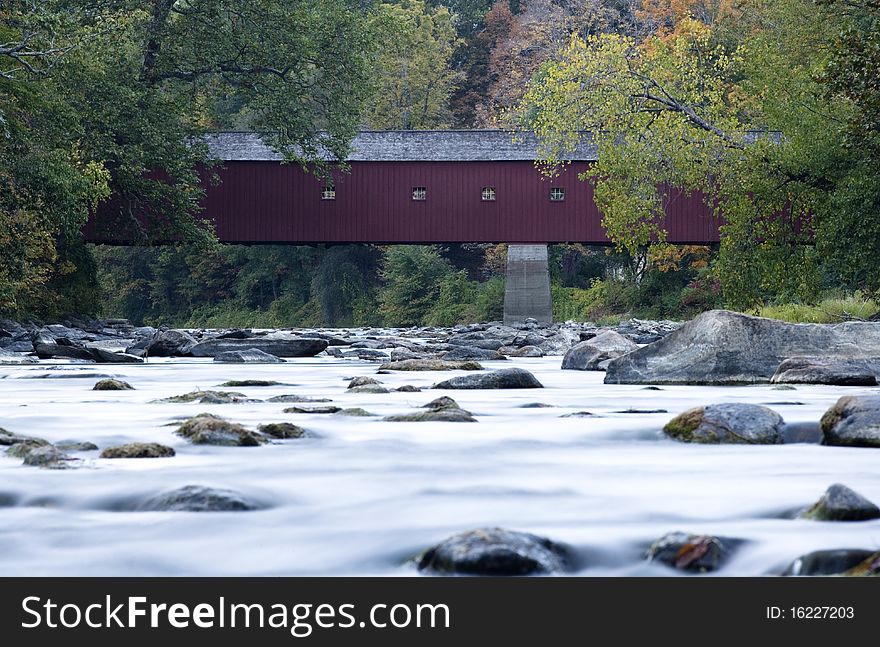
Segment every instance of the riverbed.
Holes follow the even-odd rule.
[[[707,446],[684,444],[664,438],[660,429],[671,417],[692,406],[724,402],[767,403],[789,423],[814,422],[843,394],[877,394],[879,389],[799,385],[796,390],[774,390],[770,385],[727,387],[604,385],[602,372],[560,371],[561,357],[482,362],[487,369],[520,366],[542,381],[544,389],[439,391],[430,386],[459,372],[398,372],[376,376],[376,362],[316,356],[276,365],[215,364],[208,359],[150,359],[147,364],[106,366],[41,362],[32,366],[0,366],[0,428],[52,441],[90,441],[102,448],[129,442],[158,442],[175,448],[176,457],[151,459],[99,459],[97,451],[72,453],[83,462],[74,470],[39,469],[0,454],[0,573],[9,576],[150,576],[419,575],[408,559],[453,533],[491,525],[532,532],[569,545],[579,556],[579,576],[677,575],[673,569],[644,560],[645,548],[665,533],[677,530],[745,540],[716,575],[749,576],[777,574],[799,555],[819,549],[880,547],[880,520],[850,523],[790,519],[791,512],[809,506],[833,483],[843,483],[876,503],[880,500],[877,450],[804,444]],[[290,421],[303,427],[315,436],[254,447],[197,447],[174,435],[173,422],[205,411],[255,428],[260,423]],[[275,380],[281,386],[232,388],[258,400],[285,394],[331,399],[339,407],[362,407],[377,417],[282,413],[287,403],[173,404],[154,400],[241,379]],[[233,489],[263,506],[261,510],[242,512],[134,512],[129,504],[169,489],[190,484]],[[409,412],[441,395],[449,395],[478,418],[478,423],[385,422],[381,416]],[[345,393],[350,377],[372,375],[392,389],[407,384],[422,387],[423,392]],[[130,382],[135,391],[92,392],[95,381],[108,375]],[[562,417],[585,410],[593,416]],[[535,402],[551,406],[523,408]]]

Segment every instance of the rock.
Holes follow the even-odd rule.
[[[41,467],[48,469],[67,469],[73,466],[75,459],[65,454],[55,447],[49,444],[36,446],[32,446],[24,443],[21,447],[28,447],[24,457],[24,465]]]
[[[560,418],[576,418],[597,417],[601,417],[596,414],[587,411],[580,411],[561,415]]]
[[[510,389],[533,388],[543,388],[542,384],[529,372],[523,369],[513,368],[493,371],[487,373],[459,376],[438,383],[433,387],[439,389]]]
[[[431,353],[415,352],[408,349],[396,348],[391,351],[390,356],[390,360],[393,362],[408,360],[419,360],[432,358],[435,356]]]
[[[803,512],[799,517],[820,521],[860,521],[880,518],[880,509],[874,504],[849,488],[841,484],[833,484],[826,491],[820,499],[812,506]]]
[[[880,396],[842,396],[822,417],[820,423],[823,434],[823,441],[824,445],[860,447],[880,447]]]
[[[0,446],[11,446],[23,443],[29,443],[37,445],[45,445],[49,444],[48,441],[39,438],[15,434],[0,427]]]
[[[162,399],[158,402],[181,403],[188,403],[198,401],[203,404],[221,404],[247,402],[257,402],[260,400],[249,399],[244,393],[229,391],[203,391],[199,390],[176,396]]]
[[[420,392],[422,388],[412,385],[404,385],[393,390],[399,392]]]
[[[629,409],[613,411],[613,413],[622,414],[651,414],[668,413],[667,409],[647,409],[627,408]]]
[[[866,362],[820,358],[794,357],[782,361],[771,379],[771,383],[822,384],[844,386],[877,386],[877,380],[871,368]]]
[[[248,500],[239,493],[231,490],[211,488],[197,485],[189,485],[159,494],[144,501],[137,509],[138,511],[161,512],[173,511],[178,512],[224,512],[257,510],[260,506]]]
[[[496,350],[490,350],[473,347],[461,346],[454,346],[451,350],[443,352],[440,356],[444,361],[475,360],[507,360],[505,356]]]
[[[85,441],[63,441],[55,444],[58,449],[66,452],[69,451],[94,451],[99,449],[97,445],[91,442]]]
[[[564,356],[561,368],[567,370],[604,370],[609,361],[638,349],[638,345],[614,331],[608,330],[586,341],[580,342],[570,349]]]
[[[420,411],[407,414],[399,414],[386,417],[384,421],[403,422],[424,422],[428,421],[453,422],[477,422],[472,413],[463,409],[451,398],[444,396],[431,401],[421,407],[428,411]]]
[[[257,446],[267,442],[263,436],[247,429],[240,424],[231,422],[212,414],[202,413],[183,422],[175,433],[194,444],[203,445],[236,446]]]
[[[484,369],[479,363],[472,361],[448,361],[432,359],[427,360],[405,360],[388,362],[380,366],[380,370],[411,371],[439,371],[458,370],[479,371]]]
[[[369,349],[357,349],[352,351],[342,352],[342,358],[350,358],[355,357],[361,360],[370,361],[385,361],[390,358],[389,354],[382,351]]]
[[[123,445],[104,449],[101,453],[99,457],[103,459],[136,458],[158,458],[171,457],[175,456],[175,451],[170,447],[156,443],[131,443]]]
[[[236,329],[217,335],[216,339],[247,339],[252,338],[256,335],[250,330],[246,329]]]
[[[311,357],[325,350],[329,344],[326,340],[314,338],[294,337],[278,334],[274,336],[268,336],[250,339],[211,339],[198,343],[189,350],[194,357],[213,357],[229,351],[258,350],[279,357]]]
[[[561,356],[567,353],[571,349],[573,345],[579,341],[579,336],[567,330],[561,332],[544,339],[536,344],[525,344],[528,345],[536,345],[545,355],[554,356]]]
[[[631,319],[627,322],[622,323],[617,326],[616,332],[630,339],[637,344],[651,344],[661,339],[681,326],[681,322],[663,321],[651,321],[635,319]]]
[[[234,388],[249,387],[266,387],[279,385],[282,384],[276,381],[251,379],[246,379],[244,380],[231,380],[219,385],[222,387]]]
[[[833,550],[822,550],[809,553],[796,559],[782,574],[792,576],[802,576],[853,575],[871,574],[869,569],[874,568],[874,575],[880,574],[880,553],[869,550],[851,549],[837,549]]]
[[[101,391],[126,390],[133,390],[133,387],[127,382],[120,380],[110,378],[112,379],[103,379],[96,383],[92,390]]]
[[[294,394],[284,394],[282,395],[274,396],[267,399],[266,402],[277,403],[317,403],[332,402],[332,399],[324,398],[313,398],[305,396],[301,396]]]
[[[544,353],[541,349],[535,346],[528,345],[518,348],[508,350],[506,346],[502,351],[509,357],[526,358],[543,357]]]
[[[553,408],[556,406],[541,402],[531,402],[533,403],[528,403],[520,405],[519,404],[519,408],[524,408],[528,409],[537,408]]]
[[[132,354],[114,352],[106,349],[94,347],[87,349],[92,355],[93,362],[102,363],[143,363],[143,359]]]
[[[723,565],[737,541],[705,535],[697,535],[679,532],[674,532],[665,535],[652,544],[645,557],[650,561],[657,561],[679,570],[701,573],[715,571]]]
[[[335,406],[321,406],[317,407],[290,407],[283,410],[284,413],[301,413],[324,414],[333,414],[342,411],[342,408]]]
[[[262,424],[258,426],[258,431],[266,435],[276,439],[293,439],[307,437],[308,433],[302,428],[289,422],[274,423]]]
[[[223,363],[284,363],[284,360],[256,348],[250,348],[241,350],[233,350],[221,352],[215,355],[213,359],[214,362]]]
[[[34,358],[4,349],[0,348],[0,365],[9,365],[32,364],[38,363],[38,360]]]
[[[778,385],[771,387],[773,391],[774,390],[796,390],[796,387],[788,385]]]
[[[832,360],[863,360],[875,376],[880,370],[880,322],[848,322],[834,325],[820,324],[794,324],[715,309],[702,314],[658,341],[610,362],[605,379],[608,384],[632,383],[679,384],[732,384],[769,382],[782,361],[794,357],[817,356]]]
[[[352,387],[347,390],[348,393],[362,393],[381,394],[390,393],[389,389],[379,384],[364,384],[364,385]]]
[[[447,396],[441,396],[441,397],[434,399],[421,407],[433,410],[437,410],[447,408],[459,408],[459,406],[455,400]]]
[[[372,417],[376,415],[376,414],[371,413],[362,408],[356,407],[352,408],[345,408],[341,409],[334,414],[337,415],[342,416],[359,417]]]
[[[53,341],[45,341],[45,335],[39,335],[33,342],[34,351],[40,359],[76,359],[90,361],[94,361],[94,356],[92,350],[78,345],[66,344],[60,344]]]
[[[671,420],[663,429],[664,433],[671,438],[685,442],[712,444],[778,444],[782,442],[783,418],[769,408],[758,405],[742,403],[727,403],[689,409]]]
[[[183,331],[177,330],[167,330],[158,332],[144,346],[145,354],[149,357],[175,357],[188,356],[191,350],[198,342],[189,334]]]
[[[383,383],[374,378],[367,376],[358,376],[351,379],[348,385],[348,389],[350,389],[361,386],[372,385],[380,385]]]
[[[468,336],[455,336],[446,340],[446,343],[453,346],[465,347],[493,351],[499,351],[504,344],[500,339],[482,339],[472,338]]]
[[[565,572],[571,568],[571,556],[566,548],[545,538],[530,534],[497,528],[486,528],[453,535],[420,555],[418,561],[418,570],[442,575],[520,576],[549,574]]]

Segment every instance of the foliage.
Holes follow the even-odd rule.
[[[756,313],[761,316],[797,323],[837,323],[850,320],[866,320],[876,316],[880,309],[880,305],[875,301],[860,294],[846,296],[832,296],[824,298],[814,305],[795,303],[762,306]]]

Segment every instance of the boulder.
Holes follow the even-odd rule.
[[[858,549],[835,549],[833,550],[822,550],[809,553],[798,558],[788,566],[782,574],[790,576],[867,575],[880,575],[880,552]]]
[[[223,363],[282,363],[285,361],[274,355],[262,351],[256,348],[250,348],[241,350],[233,350],[221,352],[215,355],[213,359],[214,362]]]
[[[880,508],[856,492],[841,484],[832,484],[818,501],[800,515],[802,518],[820,521],[860,521],[880,518]]]
[[[880,372],[880,322],[849,322],[838,324],[794,324],[722,310],[714,310],[702,314],[656,342],[610,361],[604,382],[608,384],[736,384],[769,382],[782,362],[793,357],[823,357],[827,359],[864,361],[874,375]]]
[[[452,399],[444,396],[436,399],[423,406],[428,411],[421,411],[405,414],[399,414],[386,417],[384,421],[403,422],[420,422],[429,421],[452,422],[478,422],[470,412],[463,409]]]
[[[143,363],[143,358],[131,354],[111,351],[103,348],[92,347],[87,349],[92,355],[93,362],[102,363]]]
[[[99,449],[97,445],[88,441],[79,441],[69,440],[67,441],[62,441],[55,444],[58,449],[66,452],[69,451],[94,451]]]
[[[266,439],[262,435],[249,430],[237,423],[230,422],[212,414],[202,413],[183,422],[175,433],[197,445],[244,446],[257,446],[265,443]]]
[[[130,443],[124,445],[106,448],[101,453],[99,457],[103,459],[136,458],[158,458],[171,457],[175,456],[175,451],[170,447],[156,443]]]
[[[820,384],[844,386],[877,386],[876,376],[867,362],[851,360],[845,360],[810,357],[794,357],[782,361],[771,378],[771,383],[806,384]]]
[[[393,390],[400,392],[420,392],[421,388],[417,386],[413,385],[403,385]]]
[[[637,344],[651,344],[661,339],[681,326],[681,322],[675,322],[666,320],[660,321],[640,320],[634,318],[620,324],[616,327],[616,332],[630,339]]]
[[[350,408],[344,408],[339,410],[335,412],[335,415],[343,416],[356,417],[372,417],[377,415],[370,412],[362,408],[358,407],[354,407]]]
[[[638,345],[614,331],[608,330],[586,341],[582,341],[570,349],[564,356],[561,368],[567,370],[604,370],[611,360],[638,349]]]
[[[116,379],[109,378],[107,379],[103,379],[97,382],[93,388],[93,390],[100,391],[127,390],[133,390],[133,387],[128,383],[124,381]]]
[[[681,441],[708,444],[778,444],[782,442],[783,418],[778,414],[765,406],[742,403],[726,403],[689,409],[671,420],[663,429],[664,433],[671,438]]]
[[[183,487],[161,493],[146,500],[137,507],[137,511],[162,512],[216,512],[249,511],[259,509],[258,505],[247,499],[239,493],[231,490],[211,488],[197,485],[188,485]]]
[[[0,429],[0,446],[11,446],[27,442],[34,444],[40,444],[45,445],[50,443],[42,439],[13,433],[1,428]]]
[[[504,347],[500,350],[510,357],[527,358],[544,357],[544,352],[536,346],[528,345],[518,348]]]
[[[540,575],[566,572],[571,568],[571,556],[568,549],[546,538],[527,533],[512,531],[500,528],[486,528],[453,535],[416,558],[419,571],[442,575],[513,576]]]
[[[251,399],[239,392],[229,391],[198,390],[177,396],[173,396],[159,400],[159,402],[180,403],[188,403],[197,401],[203,404],[222,404],[246,402],[259,402],[259,400]]]
[[[665,535],[652,544],[646,555],[647,560],[660,562],[678,570],[701,573],[715,571],[722,566],[729,556],[737,541],[705,535],[698,535],[679,532],[673,532]]]
[[[859,447],[880,447],[880,396],[843,396],[822,416],[820,423],[823,435],[823,443],[827,445]]]
[[[190,350],[190,354],[196,357],[214,357],[224,352],[255,349],[279,357],[311,357],[325,350],[329,343],[324,339],[286,336],[280,335],[248,339],[210,339],[194,345]]]
[[[57,448],[48,444],[45,445],[33,446],[26,443],[20,446],[28,448],[23,457],[25,466],[35,466],[47,469],[67,469],[74,466],[76,460],[65,454]]]
[[[372,385],[380,385],[383,383],[374,378],[367,376],[358,376],[351,379],[348,385],[348,389],[350,389],[361,386]]]
[[[479,371],[484,369],[479,363],[473,361],[447,361],[435,359],[407,359],[409,360],[392,361],[379,366],[380,370],[409,371],[439,371],[458,370]]]
[[[566,329],[556,334],[543,339],[537,344],[531,343],[523,345],[536,345],[545,355],[554,356],[558,355],[561,356],[568,352],[574,344],[579,341],[579,336]]]
[[[197,342],[188,332],[177,330],[166,330],[157,332],[152,338],[144,344],[144,348],[145,354],[149,357],[173,357],[188,356],[192,347],[196,346]],[[137,343],[133,348],[137,348]]]
[[[258,432],[276,439],[289,439],[302,438],[309,435],[303,428],[288,422],[274,423],[262,424],[258,426]]]
[[[295,413],[302,414],[306,413],[317,414],[334,414],[342,411],[342,407],[332,406],[304,407],[290,407],[283,410],[284,413]]]
[[[439,389],[511,389],[534,388],[543,388],[542,384],[527,370],[516,368],[510,368],[493,371],[486,373],[458,376],[438,383],[433,387]]]

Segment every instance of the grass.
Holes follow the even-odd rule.
[[[770,305],[760,308],[758,312],[759,316],[795,323],[836,323],[852,320],[865,320],[880,312],[880,307],[875,300],[856,295],[829,297],[814,305],[800,304],[788,304]]]

